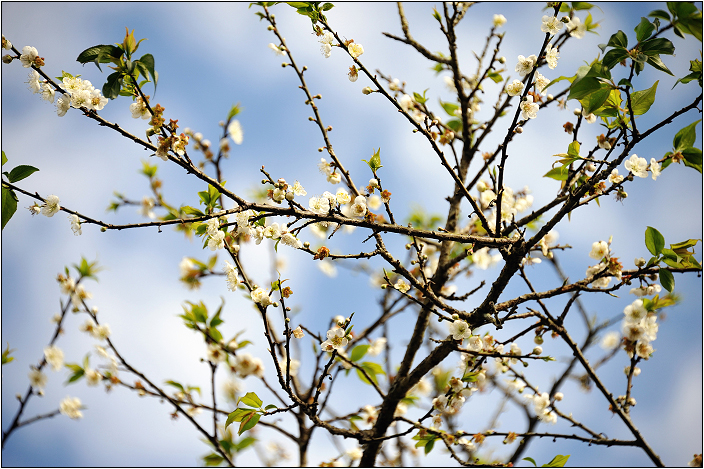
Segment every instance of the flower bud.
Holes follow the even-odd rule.
[[[522,132],[523,134],[523,128],[519,126],[515,128],[515,133],[521,134]]]
[[[306,241],[307,242],[303,242],[305,243],[303,244],[305,248],[309,248],[310,247],[310,243]]]
[[[538,345],[539,345],[543,344],[544,340],[542,336],[536,335],[534,339],[534,343]]]
[[[575,111],[574,109],[573,113],[575,116],[580,116],[582,113],[582,109],[580,108],[575,108]]]
[[[558,392],[553,395],[555,401],[561,401],[564,397],[564,396],[562,392]]]
[[[593,162],[592,164],[591,162],[586,165],[586,171],[591,172],[597,171],[595,170],[597,169],[596,164],[595,166]]]
[[[546,98],[547,98],[547,101],[551,101],[555,98],[554,97],[552,94],[548,94]]]
[[[538,346],[537,346],[533,349],[532,353],[536,355],[541,355],[543,351],[542,347]]]
[[[2,57],[2,59],[3,63],[7,64],[11,63],[14,59],[14,57],[8,54],[7,54]]]
[[[498,57],[500,58],[498,59],[499,63],[504,64],[506,63],[506,59],[503,55],[502,57]]]
[[[272,31],[274,30],[274,27],[272,25],[268,25],[270,26],[267,26],[267,30]]]
[[[287,192],[285,197],[287,201],[293,201],[295,196],[295,194],[294,193],[289,191],[290,192]]]
[[[640,257],[635,259],[634,263],[636,266],[636,267],[640,268],[646,265],[646,261],[644,258]]]
[[[362,89],[362,93],[365,95],[369,95],[369,94],[373,93],[373,92],[372,88],[368,87],[366,87]]]

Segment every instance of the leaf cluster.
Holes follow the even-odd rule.
[[[145,79],[137,85],[141,88],[148,82],[153,81],[156,90],[158,74],[155,70],[154,57],[150,54],[145,54],[141,58],[133,60],[132,55],[138,49],[139,45],[145,38],[135,41],[134,30],[130,31],[126,27],[126,35],[121,44],[109,45],[98,45],[90,47],[79,54],[77,61],[82,64],[93,63],[102,71],[100,63],[113,63],[115,72],[109,75],[102,89],[103,96],[113,100],[119,96],[132,96],[136,95],[135,82],[141,75]]]

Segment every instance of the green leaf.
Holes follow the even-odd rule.
[[[452,117],[456,117],[455,111],[459,109],[460,107],[458,104],[440,101],[440,103],[443,108],[448,115]]]
[[[648,90],[637,91],[631,94],[631,100],[632,110],[634,115],[641,115],[647,112],[653,103],[654,101],[657,88],[659,81],[656,81],[651,88],[647,89]]]
[[[2,365],[4,365],[13,361],[14,357],[10,356],[9,354],[16,350],[14,349],[10,350],[9,345],[9,343],[7,343],[7,347],[2,353]]]
[[[242,420],[239,427],[238,431],[238,435],[240,435],[244,432],[254,427],[258,422],[261,417],[261,415],[253,412]]]
[[[534,459],[529,457],[526,457],[521,460],[526,460],[534,464],[535,467],[537,467],[537,464]]]
[[[322,11],[327,11],[333,8],[334,6],[333,4],[328,2],[329,3],[324,3],[321,8]]]
[[[586,77],[581,80],[570,87],[570,92],[567,99],[575,99],[579,100],[601,89],[602,84],[597,78],[591,77]]]
[[[702,150],[691,147],[693,148],[688,148],[682,151],[683,158],[685,166],[691,167],[697,170],[702,174]]]
[[[620,30],[611,36],[607,45],[613,47],[619,47],[627,49],[628,45],[627,35],[622,31]]]
[[[4,165],[8,160],[4,151],[0,152],[2,153],[2,164],[4,167]]]
[[[607,100],[610,96],[612,90],[609,85],[604,84],[601,89],[588,95],[580,100],[580,104],[581,104],[586,115],[592,113],[601,107]]]
[[[696,140],[696,129],[701,121],[701,119],[680,130],[675,136],[673,141],[673,145],[675,152],[683,150],[687,148],[692,147]]]
[[[200,217],[205,215],[203,212],[195,208],[188,206],[184,206],[180,208],[183,212],[189,215],[196,216]]]
[[[213,467],[218,466],[224,461],[223,457],[216,453],[212,453],[208,455],[207,455],[202,458],[205,465],[205,466],[209,467]]]
[[[591,9],[594,5],[590,3],[586,2],[572,2],[571,5],[574,10],[587,10]]]
[[[566,463],[570,456],[571,455],[556,455],[550,462],[546,464],[542,465],[542,467],[563,467]]]
[[[228,122],[237,115],[241,112],[240,104],[239,103],[237,104],[232,106],[227,116],[227,120]]]
[[[499,73],[492,70],[488,72],[487,76],[496,83],[498,83],[502,81],[503,79],[502,75]]]
[[[669,13],[663,10],[658,9],[658,10],[651,11],[647,16],[663,19],[667,21],[670,21],[670,17]]]
[[[105,84],[103,85],[102,92],[104,96],[110,99],[115,99],[119,94],[120,90],[122,86],[122,76],[118,71],[109,75]]]
[[[374,174],[376,174],[376,171],[382,167],[383,167],[380,162],[380,147],[372,156],[369,161],[362,159],[362,161],[366,162]]]
[[[659,56],[658,55],[654,56],[649,56],[646,62],[655,68],[668,74],[672,76],[674,76],[674,75],[661,60]]]
[[[139,60],[140,63],[143,64],[151,76],[155,88],[154,93],[156,93],[156,89],[158,78],[158,74],[155,70],[154,59],[151,54],[144,54]],[[148,77],[144,74],[145,78]]]
[[[32,166],[24,165],[19,165],[11,170],[8,176],[9,182],[13,183],[21,180],[27,177],[33,173],[40,170]]]
[[[367,352],[367,351],[370,346],[369,344],[362,344],[364,345],[359,345],[353,348],[353,349],[350,355],[350,361],[355,362],[362,358]]]
[[[1,197],[2,201],[2,205],[1,209],[2,213],[2,230],[8,222],[13,216],[17,209],[17,198],[14,192],[6,187],[2,187],[2,193]]]
[[[415,92],[413,92],[413,94],[414,100],[420,104],[424,104],[427,100],[427,98],[425,96],[428,89],[424,90],[422,97],[419,93]]]
[[[547,172],[543,177],[546,177],[561,181],[566,181],[568,177],[569,168],[566,164],[557,168],[554,168]]]
[[[650,37],[655,29],[655,27],[646,17],[641,17],[641,21],[637,27],[633,30],[636,32],[638,42],[641,42]]]
[[[619,48],[615,48],[606,53],[602,61],[602,62],[607,68],[611,69],[623,60],[631,57],[626,49]]]
[[[663,288],[665,288],[668,292],[672,293],[674,286],[675,282],[673,274],[669,271],[661,268],[659,272],[659,276],[660,282]]]
[[[116,61],[121,57],[123,53],[122,49],[113,45],[97,45],[87,49],[80,53],[76,60],[83,65],[90,62],[94,62],[100,68],[98,64],[101,63],[108,63]]]
[[[655,38],[649,39],[643,42],[638,48],[640,52],[649,56],[656,56],[662,54],[673,55],[675,51],[675,48],[672,42],[665,38]]]
[[[247,394],[239,399],[239,401],[246,405],[250,407],[256,408],[260,408],[263,403],[256,393],[252,392],[248,392]]]
[[[648,226],[645,233],[645,243],[648,250],[655,256],[659,255],[662,251],[665,245],[665,240],[661,233],[656,229]]]
[[[249,409],[244,409],[238,408],[229,414],[227,419],[225,428],[235,421],[240,421],[244,418],[250,414],[255,412],[255,410]]]

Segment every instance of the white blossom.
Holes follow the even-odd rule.
[[[500,14],[494,14],[493,17],[493,26],[496,28],[503,26],[507,21],[507,20],[504,15]]]
[[[522,113],[522,119],[533,119],[537,117],[537,112],[539,109],[539,105],[533,102],[533,96],[528,95],[521,103],[520,106]]]
[[[41,214],[42,214],[48,217],[53,217],[53,215],[57,213],[60,209],[59,200],[58,196],[54,195],[49,195],[45,200],[45,204],[41,208]]]
[[[566,24],[566,28],[570,31],[570,36],[575,38],[580,39],[584,37],[587,29],[586,24],[581,22],[580,18],[575,16]]]
[[[353,58],[357,58],[358,57],[364,53],[364,50],[361,44],[355,43],[353,43],[348,46],[348,51]]]
[[[226,279],[228,290],[232,291],[236,291],[239,281],[236,268],[227,261],[225,261],[224,271],[226,275]]]
[[[62,400],[59,407],[61,413],[67,416],[72,419],[79,419],[83,417],[81,410],[81,403],[80,399],[76,397],[74,399],[68,396]]]
[[[625,163],[624,165],[628,171],[632,173],[636,176],[642,178],[647,178],[648,176],[647,169],[648,165],[647,161],[643,158],[638,157],[636,154],[633,154]]]
[[[53,346],[49,346],[44,349],[44,356],[47,363],[52,367],[54,371],[59,371],[63,367],[64,359],[64,355],[63,351],[59,348],[54,345]]]
[[[530,73],[537,62],[537,57],[534,55],[530,55],[527,59],[522,55],[518,55],[518,63],[515,68],[515,71],[518,72],[521,77],[524,77]]]
[[[243,131],[241,125],[239,121],[233,118],[229,124],[227,129],[229,135],[233,142],[239,145],[243,143]]]
[[[512,83],[508,84],[507,83],[506,90],[507,94],[511,96],[517,96],[521,94],[524,88],[524,84],[520,81],[516,79],[514,79]]]
[[[650,168],[649,168],[652,174],[652,180],[656,180],[659,175],[660,177],[661,171],[661,166],[657,161],[655,158],[651,158],[650,163]]]
[[[554,35],[558,33],[562,29],[564,25],[557,17],[544,15],[542,18],[541,31],[545,33],[549,33],[550,35]]]
[[[449,330],[454,340],[462,340],[471,336],[471,329],[468,324],[464,321],[458,319],[449,325]]]
[[[593,243],[592,248],[589,254],[590,257],[597,260],[600,260],[607,256],[609,252],[609,248],[608,244],[604,241],[600,241]]]
[[[75,236],[76,235],[77,236],[82,234],[81,225],[80,220],[78,216],[74,214],[72,214],[68,216],[69,219],[71,224],[71,228]]]
[[[24,68],[29,68],[34,65],[36,60],[38,56],[38,52],[37,49],[31,46],[26,46],[22,48],[22,53],[20,56],[20,62]]]
[[[273,302],[271,298],[265,290],[260,287],[255,290],[251,292],[251,297],[253,301],[263,307],[266,307],[272,304]]]
[[[554,47],[550,44],[548,44],[546,50],[546,56],[545,58],[549,68],[551,69],[555,69],[557,65],[557,62],[559,58],[559,52],[557,47]]]
[[[31,386],[38,389],[44,389],[49,378],[40,370],[33,368],[28,375]]]

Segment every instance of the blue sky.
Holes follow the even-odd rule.
[[[153,53],[160,79],[154,100],[166,108],[165,115],[217,142],[230,105],[242,104],[243,145],[235,147],[223,170],[228,188],[246,196],[260,187],[262,164],[272,176],[301,181],[311,196],[333,189],[317,171],[322,141],[293,74],[267,46],[276,39],[244,4],[202,3],[2,3],[2,33],[19,48],[32,44],[46,60],[45,71],[56,77],[64,70],[101,86],[107,76],[91,65],[83,67],[74,60],[88,46],[122,41],[126,25],[143,41],[138,53]],[[16,408],[15,394],[26,390],[29,365],[37,362],[52,332],[51,316],[58,311],[60,294],[55,275],[84,256],[105,266],[98,283],[86,283],[122,354],[156,382],[171,379],[207,387],[209,372],[199,360],[205,353],[204,343],[177,319],[184,301],[204,301],[213,311],[225,297],[225,336],[245,329],[254,353],[264,357],[266,345],[249,302],[226,289],[223,278],[208,279],[199,291],[184,290],[178,281],[180,261],[185,255],[204,259],[212,254],[170,229],[131,230],[105,233],[86,225],[80,238],[72,235],[66,215],[31,217],[25,209],[32,202],[20,195],[20,209],[2,233],[2,343],[16,349],[14,362],[3,369],[2,428],[7,428]],[[53,107],[26,89],[27,70],[15,63],[2,66],[2,145],[11,166],[28,163],[41,169],[19,185],[40,195],[58,194],[62,205],[110,223],[129,223],[142,220],[132,207],[115,214],[104,212],[116,190],[137,201],[150,192],[146,180],[137,174],[144,159],[158,165],[167,201],[195,206],[202,184],[75,112],[58,119]],[[309,66],[305,77],[312,92],[324,96],[318,104],[336,152],[361,187],[371,175],[363,160],[381,147],[383,184],[390,189],[397,220],[404,220],[415,206],[442,214],[452,181],[424,142],[380,95],[362,96],[361,89],[371,83],[363,76],[354,84],[345,78],[350,59],[336,49],[328,60],[321,55],[309,21],[284,5],[274,7],[278,24],[298,64]],[[61,416],[16,431],[3,452],[4,466],[195,465],[207,449],[188,422],[169,419],[170,408],[120,389],[110,392],[77,384],[63,387],[67,372],[51,373],[45,397],[30,401],[25,417],[53,410],[65,395],[79,396],[87,408],[80,422]],[[660,325],[655,354],[636,379],[634,420],[666,464],[684,465],[701,448],[702,282],[693,275],[675,275],[682,301]],[[592,261],[587,255],[593,242],[613,235],[613,250],[629,268],[634,257],[647,257],[642,235],[647,225],[659,228],[668,243],[701,237],[702,176],[689,168],[673,165],[656,181],[640,178],[627,186],[629,197],[623,203],[608,199],[579,211],[558,227],[561,242],[574,247],[559,258],[571,279],[579,279]],[[327,14],[333,29],[365,46],[362,61],[368,68],[405,81],[410,91],[428,90],[431,104],[451,99],[442,79],[429,70],[431,63],[407,47],[380,35],[382,31],[401,34],[394,3],[339,4]],[[364,328],[373,317],[378,296],[364,276],[339,267],[337,278],[324,277],[307,256],[282,246],[282,276],[292,279],[294,320],[323,333],[333,315],[356,313],[357,327]],[[541,177],[572,139],[561,127],[573,114],[553,109],[541,112],[511,148],[506,184],[516,189],[529,185],[539,207],[556,195],[558,183]],[[511,70],[517,56],[537,53],[544,37],[539,28],[542,4],[524,3],[474,5],[458,32],[461,64],[472,73],[476,66],[471,51],[480,51],[495,12],[508,19],[502,51]],[[601,34],[567,42],[556,70],[543,71],[548,78],[573,74],[577,67],[594,59],[610,33],[622,28],[634,43],[636,20],[659,5],[633,2],[606,5],[592,14],[602,25]],[[526,454],[544,463],[557,454],[572,454],[573,465],[647,465],[645,455],[632,449],[592,448],[567,442],[535,441]],[[613,438],[629,438],[626,430],[606,409],[605,399],[569,383],[562,408]],[[692,100],[698,90],[695,83],[673,87],[675,79],[647,68],[633,83],[640,90],[660,79],[655,105],[638,123],[642,129]],[[431,50],[445,50],[432,13],[433,2],[406,5],[412,35]],[[659,158],[670,149],[675,132],[701,117],[690,111],[637,148],[638,156]],[[68,362],[80,362],[94,342],[77,329],[85,318],[70,316],[59,342]],[[271,248],[263,245],[242,249],[247,272],[262,285],[270,281]],[[624,289],[619,299],[585,294],[588,311],[603,320],[618,316],[633,299]],[[700,57],[700,42],[673,38],[678,55],[662,59],[678,78],[687,74],[690,60]],[[127,97],[108,103],[101,115],[140,137],[146,122],[131,119]],[[351,376],[333,404],[341,413],[374,400]],[[623,393],[626,356],[622,353],[604,368],[604,381],[616,395]],[[481,395],[467,409],[468,427],[489,420],[495,395]],[[312,464],[338,455],[328,437],[317,431],[311,451]],[[348,236],[336,236],[328,246],[341,252],[358,252],[366,234],[359,230]],[[557,279],[547,264],[529,268],[537,289],[555,286]],[[542,390],[549,387],[559,368],[531,366]],[[397,338],[408,333],[414,318],[407,314],[390,323]],[[514,409],[500,418],[502,431],[523,428]],[[499,272],[497,268],[476,274],[458,287],[468,289]],[[596,124],[582,127],[580,138],[588,142],[604,131]],[[488,86],[481,116],[488,116],[497,91]],[[404,239],[389,238],[388,245],[397,257],[403,256]],[[493,151],[502,136],[497,132],[487,138],[484,151]],[[422,465],[442,464],[446,459],[436,450]],[[238,459],[239,464],[259,463],[251,450]],[[546,354],[564,355],[563,347],[545,343]],[[244,384],[264,396],[261,385],[248,378]],[[524,292],[512,281],[505,297]],[[547,430],[571,431],[560,424]],[[310,351],[307,337],[300,350]],[[303,374],[313,372],[304,362]],[[525,351],[533,345],[518,342]]]

